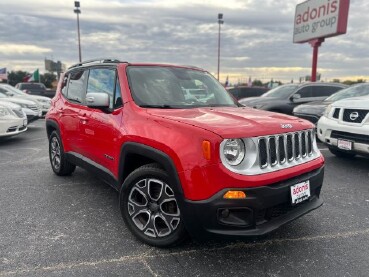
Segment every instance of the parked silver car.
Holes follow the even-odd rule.
[[[47,113],[50,108],[51,103],[51,99],[49,97],[33,95],[28,94],[10,85],[6,84],[0,84],[0,91],[10,97],[21,98],[21,99],[32,100],[36,102],[40,105],[42,112],[43,117],[46,113]]]
[[[40,106],[35,101],[22,99],[17,98],[9,97],[7,95],[0,92],[0,103],[10,103],[8,102],[14,103],[19,105],[27,116],[28,122],[31,122],[36,120],[42,116],[42,112]]]

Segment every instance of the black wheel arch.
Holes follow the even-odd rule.
[[[183,191],[177,170],[172,159],[165,153],[159,150],[149,146],[138,143],[132,142],[127,142],[122,145],[120,154],[119,169],[119,178],[118,182],[119,186],[118,191],[124,190],[123,183],[127,176],[137,168],[140,166],[151,163],[157,163],[166,171],[169,176],[174,191],[177,196],[183,196]]]
[[[60,130],[58,125],[56,121],[48,119],[46,121],[46,128],[47,134],[47,138],[50,138],[51,133],[55,130],[60,134]]]

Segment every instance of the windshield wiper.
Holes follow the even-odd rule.
[[[165,104],[161,105],[150,105],[146,104],[144,105],[140,105],[140,107],[145,108],[152,108],[167,109],[175,109],[176,107],[169,105]]]

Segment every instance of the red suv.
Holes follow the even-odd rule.
[[[195,67],[153,64],[136,64],[108,59],[84,62],[71,67],[60,80],[51,108],[46,117],[46,122],[51,166],[56,175],[70,175],[79,166],[91,171],[119,192],[120,208],[124,221],[133,234],[142,241],[151,245],[162,247],[170,246],[180,243],[188,233],[197,238],[206,238],[212,236],[242,237],[263,235],[321,206],[322,202],[319,197],[323,180],[324,160],[316,145],[313,125],[307,121],[289,116],[240,106],[208,72]]]

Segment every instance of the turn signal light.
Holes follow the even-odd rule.
[[[242,191],[228,191],[228,192],[224,194],[223,198],[228,199],[245,199],[246,197],[246,193]]]
[[[211,145],[209,141],[204,140],[202,143],[202,145],[203,155],[205,159],[210,160],[211,158]]]

